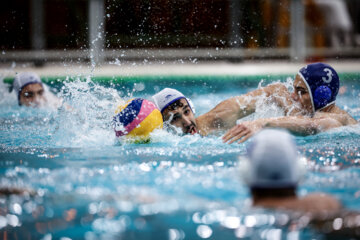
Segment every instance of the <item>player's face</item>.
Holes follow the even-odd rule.
[[[180,99],[177,103],[176,105],[172,105],[165,109],[163,113],[164,122],[168,122],[170,124],[174,126],[182,129],[183,133],[190,134],[194,135],[193,134],[197,133],[196,119],[186,99]]]
[[[35,84],[30,84],[24,87],[21,92],[20,95],[20,101],[21,105],[36,107],[38,107],[45,103],[46,101],[44,94],[44,90],[43,86],[39,83],[33,83]]]
[[[293,100],[300,103],[303,109],[309,113],[313,113],[313,109],[310,95],[309,90],[306,85],[304,81],[300,76],[301,75],[297,74],[293,84],[294,91],[291,96]]]

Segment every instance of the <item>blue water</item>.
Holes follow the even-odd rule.
[[[131,97],[148,98],[157,91],[168,86],[176,88],[190,96],[195,104],[198,115],[206,112],[222,100],[257,88],[259,82],[240,80],[226,83],[220,81],[182,82],[169,82],[163,79],[161,81],[128,83],[124,84],[96,84],[90,80],[83,82],[78,81],[49,85],[75,110],[71,111],[64,110],[20,108],[17,104],[15,95],[8,93],[6,84],[0,83],[0,188],[26,189],[27,193],[20,195],[0,196],[0,238],[19,239],[209,239],[325,239],[325,235],[295,221],[286,213],[252,208],[247,189],[241,181],[236,167],[238,158],[245,153],[246,144],[223,145],[220,135],[207,137],[191,136],[178,136],[162,131],[155,132],[149,144],[118,143],[110,126],[111,117],[117,104]],[[332,194],[339,199],[346,208],[360,211],[360,126],[344,127],[309,137],[296,137],[300,152],[309,159],[308,171],[298,191],[299,195],[320,191]],[[347,90],[338,97],[337,104],[360,121],[360,84],[355,80],[343,83]],[[281,111],[271,106],[263,106],[252,118],[281,115]]]

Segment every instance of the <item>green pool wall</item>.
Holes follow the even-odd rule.
[[[220,82],[234,82],[241,81],[254,82],[258,82],[261,80],[284,80],[289,77],[295,77],[290,74],[278,74],[274,75],[266,74],[262,74],[258,75],[152,75],[130,76],[94,76],[90,79],[95,83],[112,83],[116,84],[136,82],[150,82],[163,81],[176,83],[177,82],[213,82],[211,81]],[[79,77],[77,76],[72,77],[66,76],[42,76],[41,78],[43,82],[48,83],[60,83],[64,81],[73,81],[79,79],[86,80],[86,76]],[[360,81],[360,72],[358,73],[338,73],[341,81]],[[13,77],[6,77],[3,81],[8,84],[11,84],[13,80]]]

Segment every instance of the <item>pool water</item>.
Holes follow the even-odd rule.
[[[165,87],[177,88],[192,99],[199,115],[208,111],[222,100],[257,88],[261,79],[247,79],[243,77],[229,77],[225,78],[207,77],[197,78],[193,76],[177,81],[163,77],[151,80],[137,79],[124,82],[114,81],[73,80],[69,81],[50,81],[48,86],[73,107],[73,111],[19,107],[15,95],[7,91],[8,85],[0,81],[0,185],[2,189],[12,188],[25,189],[25,194],[0,195],[0,238],[7,239],[201,239],[326,239],[324,234],[308,227],[300,221],[293,221],[288,213],[252,208],[247,189],[240,179],[237,169],[238,157],[244,154],[247,144],[222,144],[221,134],[203,138],[199,136],[179,136],[163,131],[154,131],[151,143],[145,144],[122,143],[117,140],[111,126],[111,119],[117,104],[132,97],[141,97],[149,99],[151,95]],[[344,127],[313,136],[296,137],[300,152],[309,159],[308,171],[298,191],[299,195],[320,191],[332,194],[339,199],[346,208],[360,212],[360,125]],[[359,120],[360,116],[360,77],[342,82],[346,90],[338,97],[337,104]],[[266,105],[249,118],[274,116],[283,114],[276,107]],[[268,77],[260,84],[266,84],[280,79]],[[282,78],[281,81],[291,83],[290,79]]]

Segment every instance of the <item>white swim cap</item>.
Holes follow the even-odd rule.
[[[26,86],[30,84],[37,83],[43,84],[42,83],[40,78],[36,73],[32,72],[21,72],[23,73],[18,73],[15,77],[14,81],[13,82],[13,88],[16,93],[18,96],[19,98],[21,90]]]
[[[304,158],[300,158],[300,156],[297,152],[297,148],[293,138],[286,130],[267,129],[261,131],[253,137],[253,141],[249,144],[246,157],[240,157],[239,168],[243,180],[252,188],[275,188],[296,187],[301,178],[305,172]]]
[[[195,114],[195,110],[193,105],[190,99],[186,98],[182,93],[177,90],[170,88],[165,88],[156,94],[152,96],[152,99],[155,104],[161,112],[161,113],[169,106],[173,103],[183,98],[187,101],[193,113]]]

